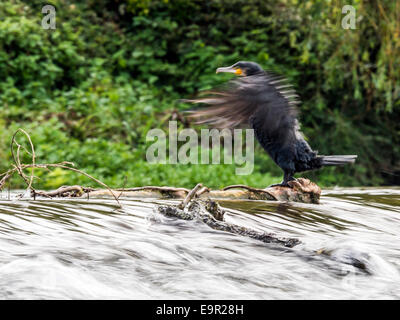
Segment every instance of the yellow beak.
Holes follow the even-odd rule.
[[[241,69],[239,68],[225,67],[221,67],[216,70],[216,73],[233,73],[237,75],[242,75],[243,73]]]

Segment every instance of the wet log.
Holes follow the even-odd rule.
[[[226,187],[221,190],[214,190],[204,187],[196,193],[196,196],[201,199],[224,200],[231,199],[244,200],[257,200],[280,201],[289,201],[318,204],[321,193],[320,187],[308,179],[303,178],[299,178],[295,181],[288,182],[291,187],[281,187],[279,186],[262,189],[254,188],[243,185],[235,185]],[[146,186],[147,187],[128,188],[111,190],[117,198],[123,197],[134,198],[180,199],[184,199],[191,190],[183,188],[166,187]],[[91,190],[80,196],[82,197],[93,197],[112,196],[110,190],[104,189],[99,189],[95,190]]]

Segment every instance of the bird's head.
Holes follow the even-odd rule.
[[[256,63],[247,61],[240,61],[228,67],[221,67],[216,70],[216,73],[220,73],[224,72],[233,73],[240,76],[249,76],[257,74],[263,72],[263,70],[260,65]]]

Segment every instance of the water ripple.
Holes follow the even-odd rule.
[[[303,243],[290,251],[252,239],[214,230],[199,222],[178,220],[161,216],[154,209],[156,203],[174,203],[173,201],[120,199],[124,207],[120,210],[112,199],[72,200],[17,200],[0,198],[0,299],[9,299],[236,299],[363,299],[400,298],[400,251],[398,240],[400,229],[400,189],[335,189],[324,192],[320,205],[258,201],[220,201],[226,210],[226,221],[262,231],[273,232],[283,237],[298,237]],[[314,252],[322,248],[330,254],[329,259]],[[362,272],[352,265],[362,264],[369,272]]]

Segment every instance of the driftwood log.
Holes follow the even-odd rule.
[[[321,189],[316,184],[305,178],[299,178],[295,181],[289,182],[291,188],[277,186],[264,189],[253,188],[245,185],[234,185],[226,187],[221,190],[212,190],[204,186],[196,192],[196,197],[203,199],[211,199],[215,200],[230,199],[253,200],[284,201],[293,201],[297,202],[318,204],[320,199]],[[113,194],[107,189],[96,189],[82,188],[80,192],[75,192],[76,196],[83,197],[91,197],[113,196],[118,198],[122,197],[135,198],[181,199],[183,199],[188,195],[191,190],[184,188],[147,186],[144,187],[117,189],[112,190]],[[62,192],[66,189],[61,189],[59,196],[65,196]],[[41,192],[41,196],[45,196],[45,192]],[[54,196],[54,190],[51,195]],[[67,196],[71,196],[70,192]]]

